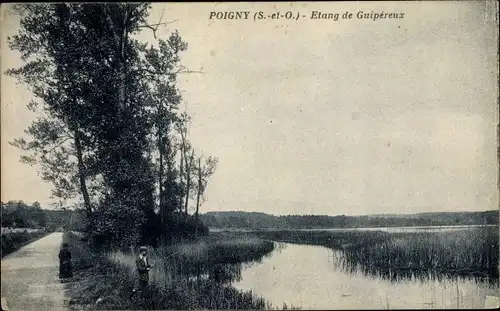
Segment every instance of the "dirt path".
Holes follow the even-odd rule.
[[[58,254],[62,239],[62,233],[53,233],[23,247],[17,251],[4,257],[1,262],[1,286],[2,308],[6,302],[8,310],[39,310],[56,311],[69,310],[65,307],[64,288],[64,284],[60,283],[58,276]]]

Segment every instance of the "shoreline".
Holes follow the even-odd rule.
[[[269,309],[270,305],[261,297],[256,297],[250,292],[243,292],[233,288],[226,278],[232,273],[238,274],[242,262],[255,260],[274,250],[274,244],[260,240],[247,238],[231,239],[215,236],[209,238],[173,246],[180,254],[176,260],[167,259],[166,254],[175,250],[168,248],[158,248],[150,251],[151,262],[156,262],[158,267],[151,271],[149,292],[151,299],[141,300],[131,297],[131,290],[136,281],[135,268],[135,256],[118,251],[111,251],[99,253],[92,249],[77,236],[67,232],[63,240],[69,243],[76,260],[73,280],[67,283],[70,308],[74,310],[91,309],[95,310],[128,309],[227,309],[229,305],[231,309]],[[210,277],[207,279],[199,277],[206,274]]]
[[[256,229],[248,228],[238,228],[226,227],[222,228],[216,227],[209,227],[209,231],[214,233],[225,232],[256,232],[289,231],[388,231],[396,229],[423,229],[421,230],[430,229],[449,229],[458,228],[456,229],[465,228],[463,229],[471,228],[494,227],[500,227],[500,224],[486,224],[484,225],[448,225],[426,226],[392,226],[370,227],[347,227],[343,228],[337,227],[332,227],[296,228],[254,228]],[[387,230],[380,230],[382,229],[389,229]],[[403,230],[398,232],[404,232]]]

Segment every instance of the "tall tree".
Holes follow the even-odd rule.
[[[197,181],[198,181],[196,189],[197,193],[195,216],[198,220],[199,213],[199,209],[201,205],[205,199],[204,197],[204,193],[206,189],[208,184],[208,180],[214,173],[216,169],[218,162],[218,158],[211,157],[205,158],[201,156],[197,158]]]
[[[189,140],[189,128],[191,119],[185,111],[181,115],[177,124],[177,129],[180,136],[180,169],[181,183],[184,189],[184,196],[183,201],[184,205],[184,209],[183,211],[185,216],[188,216],[188,212],[189,200],[193,186],[192,180],[193,176],[193,169],[195,158],[194,149],[193,149]]]
[[[187,214],[187,208],[194,184],[191,180],[194,163],[194,152],[189,142],[186,129],[176,133],[176,124],[185,124],[186,116],[176,112],[181,97],[176,85],[177,74],[189,71],[180,64],[180,54],[188,47],[176,31],[166,40],[158,40],[158,47],[149,47],[134,37],[143,28],[157,29],[147,24],[150,4],[31,4],[18,6],[21,17],[21,29],[9,42],[11,48],[19,51],[26,65],[7,72],[29,85],[35,97],[29,107],[42,113],[27,131],[32,140],[17,139],[13,144],[29,152],[21,158],[25,163],[40,163],[43,178],[52,182],[56,197],[68,199],[81,194],[94,240],[117,244],[135,243],[153,237],[159,224],[154,202],[158,199],[159,217],[163,226],[171,220],[173,211]],[[178,170],[176,163],[179,152],[181,157]]]
[[[109,190],[100,204],[99,219],[99,235],[105,237],[111,235],[117,244],[137,243],[141,237],[147,239],[155,222],[154,205],[154,190],[152,166],[148,157],[150,146],[148,136],[152,132],[153,123],[148,117],[148,78],[141,70],[142,62],[140,49],[144,46],[132,37],[147,20],[149,4],[94,4],[85,6],[85,26],[92,35],[91,39],[96,44],[104,42],[97,52],[90,55],[94,67],[101,71],[99,76],[95,76],[95,86],[102,91],[89,93],[86,100],[94,104],[97,111],[96,116],[97,122],[93,123],[91,131],[96,140],[96,153],[104,181]]]
[[[156,151],[158,154],[158,183],[159,209],[162,222],[166,223],[172,213],[176,209],[175,190],[175,156],[176,148],[174,140],[174,125],[179,119],[177,108],[181,100],[181,96],[179,91],[176,86],[177,78],[177,74],[184,72],[185,68],[180,63],[180,53],[186,50],[187,45],[180,37],[176,30],[167,40],[159,40],[157,49],[152,46],[144,51],[144,65],[142,69],[148,76],[151,80],[151,92],[150,92],[153,109],[153,118],[155,126]]]
[[[86,148],[90,143],[80,125],[84,119],[85,111],[76,100],[78,93],[82,91],[78,86],[82,81],[77,68],[82,65],[80,61],[85,51],[81,46],[77,47],[76,42],[81,41],[84,36],[83,30],[74,24],[75,8],[64,4],[54,5],[17,5],[16,10],[22,15],[20,32],[8,40],[11,49],[20,51],[22,60],[26,62],[21,68],[7,70],[7,73],[26,83],[31,89],[35,97],[28,105],[29,110],[39,111],[40,105],[43,113],[25,132],[33,139],[29,142],[18,138],[12,144],[31,153],[21,160],[31,164],[40,163],[42,168],[42,178],[53,183],[54,187],[53,195],[66,200],[74,197],[79,187],[87,213],[91,213],[91,203],[87,183],[89,176],[84,159],[87,153]],[[77,116],[80,122],[75,121]]]
[[[74,142],[69,147],[78,160],[70,168],[79,176],[80,188],[87,210],[91,213],[90,198],[86,184],[88,171],[95,171],[102,183],[100,205],[99,229],[107,236],[108,222],[116,220],[115,213],[122,216],[112,235],[118,240],[125,236],[137,241],[144,219],[152,218],[151,166],[143,156],[147,149],[147,136],[151,128],[150,122],[145,116],[144,76],[136,70],[140,67],[139,42],[130,38],[146,20],[149,4],[52,4],[48,5],[25,5],[17,7],[22,16],[20,32],[10,40],[11,48],[19,50],[27,65],[9,72],[30,85],[35,96],[43,105],[42,109],[48,117],[48,122],[38,122],[52,128],[32,127],[33,132],[43,128],[45,133],[41,133],[32,144],[26,144],[27,148],[36,151],[49,149],[59,151],[51,162],[43,151],[38,158],[46,166],[47,178],[64,185],[71,185],[70,179],[53,178],[56,164],[68,163],[64,157],[64,149],[51,148],[61,140],[60,136],[47,133],[68,132]],[[92,165],[84,164],[85,152],[89,158],[87,162]],[[125,227],[129,228],[133,234],[125,233]],[[18,145],[22,146],[24,142],[18,141]]]

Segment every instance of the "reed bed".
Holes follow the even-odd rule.
[[[150,261],[156,265],[150,272],[150,298],[145,301],[135,302],[139,308],[166,309],[270,309],[271,307],[264,298],[256,296],[251,292],[241,292],[230,286],[229,282],[241,277],[241,263],[253,260],[273,251],[274,243],[254,238],[241,238],[233,240],[203,240],[193,243],[188,243],[167,247],[160,247],[149,252]],[[126,283],[133,284],[137,278],[135,259],[138,254],[116,251],[108,254],[108,259],[115,268],[115,278],[122,280]],[[117,305],[117,301],[111,301],[111,305]]]
[[[397,279],[407,277],[436,277],[444,275],[456,277],[472,277],[477,279],[498,282],[499,246],[498,227],[480,227],[456,231],[392,233],[377,231],[335,232],[329,231],[282,231],[262,232],[258,234],[263,238],[277,241],[306,244],[323,245],[342,252],[343,265],[350,269],[358,268],[367,273],[374,274],[392,279]]]
[[[449,273],[482,275],[487,276],[497,271],[499,257],[498,246],[498,236],[480,227],[468,230],[452,232],[399,233],[391,234],[390,238],[376,244],[362,247],[350,246],[345,250],[345,255],[350,261],[362,262],[369,266],[374,266],[382,268],[418,270],[432,270]]]

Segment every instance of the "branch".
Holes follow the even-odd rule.
[[[69,137],[66,137],[63,141],[61,141],[55,145],[50,149],[47,151],[44,150],[41,152],[45,151],[45,154],[49,154],[50,153],[57,148],[61,146],[67,141],[73,138]]]
[[[199,71],[194,71],[190,70],[184,66],[181,65],[177,71],[173,72],[173,74],[191,73],[203,73],[201,74],[205,73],[201,70]]]
[[[203,74],[206,72],[200,71],[196,71],[190,70],[184,67],[181,67],[183,68],[179,68],[177,71],[171,72],[162,72],[157,70],[153,70],[146,68],[140,68],[134,71],[141,73],[139,72],[145,72],[151,75],[163,75],[178,74],[195,73],[199,73]]]
[[[178,18],[177,20],[173,20],[173,21],[153,24],[143,25],[139,25],[138,28],[148,28],[152,30],[153,32],[154,38],[157,39],[156,32],[159,26],[161,25],[165,25],[174,23],[178,21]],[[155,26],[157,27],[154,27]]]
[[[177,74],[194,73],[198,73],[203,74],[206,72],[200,71],[195,71],[187,69],[183,70],[179,70],[176,72],[174,73]]]

